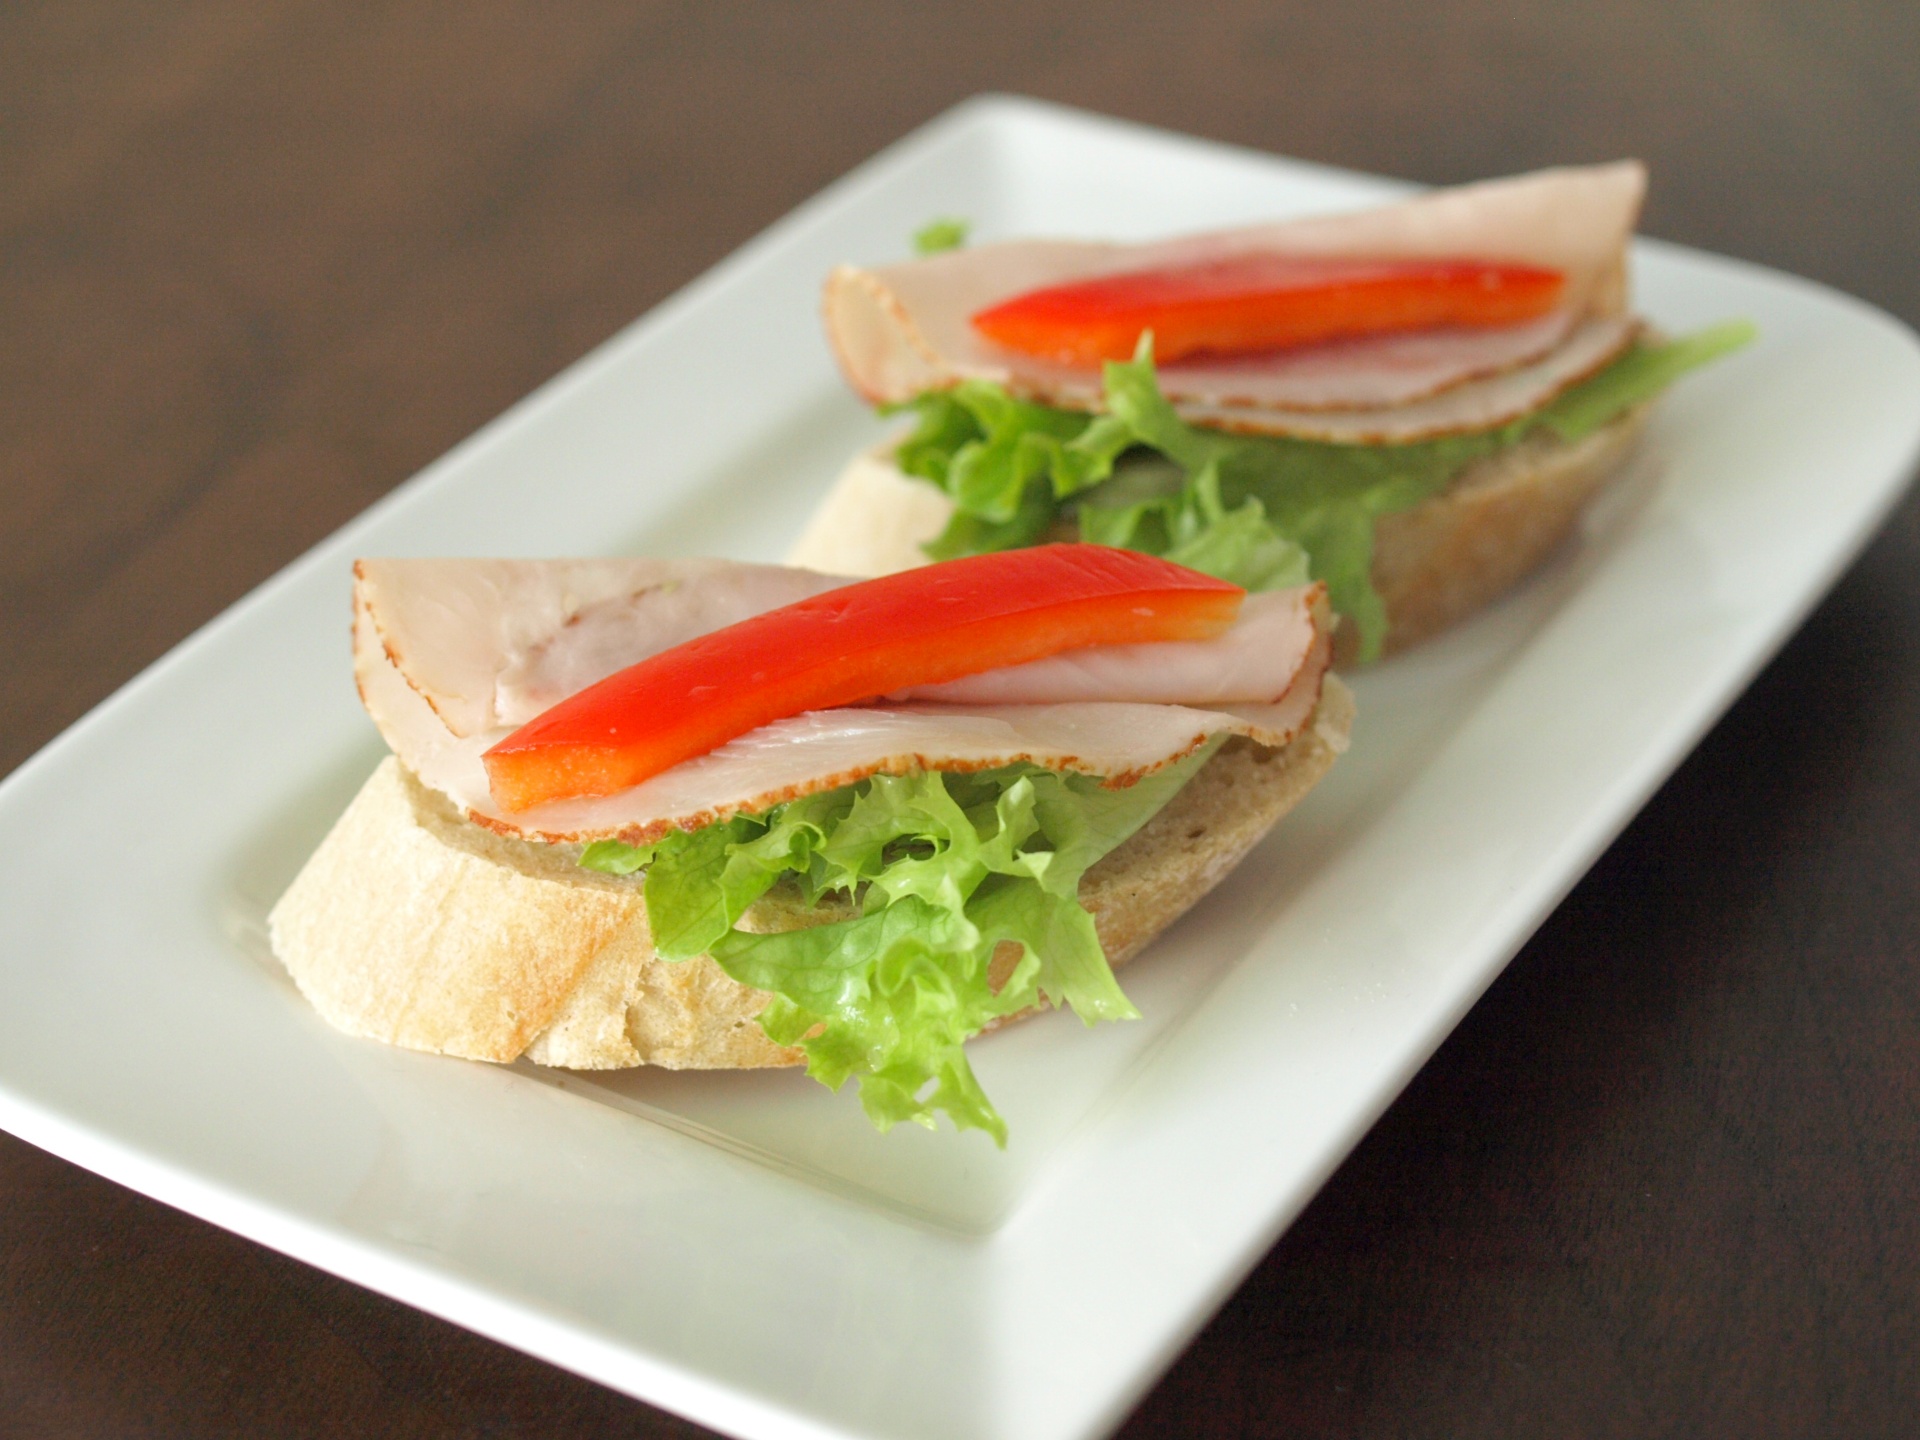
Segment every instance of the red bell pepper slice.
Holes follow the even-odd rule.
[[[1546,315],[1559,302],[1565,285],[1562,272],[1531,266],[1469,260],[1346,260],[1267,255],[1239,256],[1189,265],[1121,273],[1029,291],[972,315],[972,326],[997,345],[1076,366],[1131,358],[1143,331],[1152,330],[1155,356],[1162,364],[1198,354],[1239,355],[1341,338],[1450,325],[1498,327]]]
[[[811,710],[846,705],[910,687],[938,683],[1091,645],[1209,638],[1231,626],[1245,593],[1241,588],[1143,553],[1082,544],[1060,544],[963,558],[857,583],[747,619],[648,658],[564,700],[490,749],[483,758],[496,801],[513,813],[566,798],[617,793],[763,725]]]

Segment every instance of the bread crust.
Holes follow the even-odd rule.
[[[1568,442],[1543,431],[1467,465],[1442,493],[1408,510],[1387,514],[1376,520],[1371,577],[1388,611],[1384,653],[1393,653],[1432,636],[1496,598],[1543,563],[1568,536],[1586,505],[1622,466],[1643,428],[1650,406],[1642,404],[1578,441]],[[892,442],[855,457],[815,513],[787,558],[787,563],[839,574],[883,574],[928,563],[920,546],[940,533],[952,513],[952,502],[934,486],[905,476],[891,463]],[[1357,631],[1349,624],[1336,633],[1335,663],[1351,663],[1356,657]]]
[[[565,1068],[610,1069],[649,1064],[678,1069],[745,1068],[799,1064],[801,1052],[769,1042],[754,1019],[770,997],[729,979],[707,956],[669,965],[654,954],[638,878],[615,878],[579,868],[574,849],[502,838],[466,821],[391,757],[378,768],[268,917],[273,950],[319,1013],[340,1030],[414,1049],[503,1063],[521,1058]],[[1080,892],[1112,963],[1127,961],[1217,882],[1307,793],[1345,747],[1352,720],[1352,695],[1330,675],[1313,718],[1295,741],[1278,751],[1233,739],[1139,833],[1087,871]],[[847,917],[846,905],[804,906],[796,893],[777,889],[748,911],[744,928],[773,932]]]
[[[1376,521],[1371,577],[1386,606],[1388,625],[1383,651],[1390,654],[1434,635],[1492,601],[1543,563],[1567,538],[1585,507],[1622,467],[1644,427],[1649,405],[1629,410],[1591,434],[1571,443],[1539,430],[1516,445],[1469,463],[1444,492],[1410,509],[1383,515]],[[1349,634],[1336,637],[1336,661],[1351,660],[1352,627],[1343,627]]]

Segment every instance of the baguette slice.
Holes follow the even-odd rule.
[[[378,768],[268,918],[273,948],[311,1003],[337,1029],[414,1049],[502,1063],[521,1058],[568,1068],[609,1069],[651,1064],[680,1070],[799,1065],[802,1053],[770,1043],[754,1020],[770,997],[729,979],[707,956],[669,965],[653,953],[638,878],[616,878],[580,869],[575,848],[507,839],[472,823],[390,757]],[[1329,675],[1313,720],[1292,743],[1276,751],[1233,739],[1141,830],[1087,872],[1080,891],[1111,963],[1128,960],[1223,877],[1314,784],[1346,746],[1353,713],[1351,692]],[[805,906],[796,893],[776,889],[748,912],[746,928],[770,932],[848,917],[849,908]]]
[[[1384,654],[1403,649],[1444,629],[1495,599],[1544,562],[1566,540],[1586,505],[1626,462],[1651,407],[1642,404],[1574,443],[1543,432],[1467,464],[1446,490],[1417,506],[1382,516],[1376,523],[1372,579],[1387,608]],[[902,474],[891,461],[893,441],[856,456],[823,500],[785,560],[791,565],[846,575],[884,574],[928,563],[921,546],[939,535],[953,514],[953,502],[934,485]],[[1358,634],[1348,625],[1335,634],[1336,662],[1351,662]]]

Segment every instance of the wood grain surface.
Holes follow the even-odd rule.
[[[1647,231],[1812,275],[1920,322],[1920,9],[1909,0],[1831,4],[1613,0],[1576,4],[929,3],[510,4],[58,3],[0,7],[0,767],[8,770],[208,618],[513,401],[865,156],[969,93],[1016,90],[1263,149],[1435,183],[1637,153],[1656,176]],[[1920,509],[1910,500],[1822,608],[1563,906],[1125,1426],[1125,1436],[1895,1436],[1920,1428],[1920,611]],[[9,1436],[681,1436],[698,1428],[261,1249],[0,1136],[0,1433]],[[138,865],[140,820],[124,836],[79,864]]]

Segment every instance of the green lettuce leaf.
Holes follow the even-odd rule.
[[[1758,330],[1750,321],[1735,319],[1665,343],[1642,343],[1588,381],[1567,391],[1538,413],[1537,422],[1568,442],[1583,438],[1628,409],[1651,399],[1687,372],[1752,343]]]
[[[1068,1004],[1088,1023],[1138,1015],[1116,983],[1077,891],[1084,872],[1148,821],[1211,755],[1210,746],[1124,789],[1024,765],[980,773],[885,776],[639,847],[600,841],[583,852],[581,864],[610,873],[631,874],[643,867],[647,916],[659,954],[671,962],[707,952],[733,979],[774,994],[760,1021],[770,1039],[805,1050],[809,1073],[834,1089],[856,1079],[867,1115],[883,1130],[904,1119],[932,1127],[941,1112],[959,1129],[983,1129],[1004,1147],[1006,1126],[972,1074],[963,1043],[995,1019],[1040,1004]],[[748,907],[779,883],[793,884],[810,901],[838,891],[855,898],[858,915],[835,923],[762,935],[737,928]],[[1021,946],[1020,961],[997,991],[990,982],[991,958],[1003,941]]]
[[[1408,444],[1360,445],[1233,435],[1187,425],[1160,392],[1147,336],[1134,360],[1105,365],[1103,415],[1066,411],[1017,399],[990,382],[971,380],[910,402],[918,422],[896,454],[900,469],[939,486],[957,503],[945,533],[925,547],[935,559],[1032,545],[1071,521],[1081,539],[1161,554],[1251,589],[1285,588],[1309,578],[1325,581],[1333,606],[1357,632],[1361,660],[1377,657],[1386,630],[1386,610],[1371,581],[1374,523],[1380,516],[1414,506],[1442,491],[1471,460],[1520,441],[1538,426],[1575,441],[1662,390],[1681,375],[1750,341],[1754,327],[1735,321],[1674,341],[1639,341],[1624,356],[1530,415],[1489,431]]]
[[[931,221],[913,234],[912,243],[915,253],[920,256],[928,256],[964,246],[971,229],[970,221],[951,217],[941,217]]]

